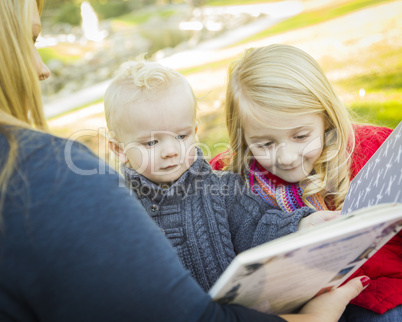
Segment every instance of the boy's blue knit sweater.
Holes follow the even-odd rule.
[[[296,231],[300,220],[314,211],[306,207],[300,209],[292,213],[287,213],[271,207],[248,189],[239,175],[229,172],[223,172],[213,171],[209,164],[205,161],[201,150],[197,148],[197,158],[190,168],[173,184],[169,187],[162,187],[150,181],[132,169],[122,165],[122,170],[128,187],[141,202],[147,212],[155,221],[175,248],[184,266],[205,290],[209,290],[214,283],[237,254],[247,249]]]

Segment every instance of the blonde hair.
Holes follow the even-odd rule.
[[[47,126],[42,107],[41,93],[37,71],[35,69],[33,57],[34,53],[32,34],[32,0],[1,0],[0,5],[0,38],[4,44],[0,47],[0,132],[6,139],[9,146],[8,156],[1,156],[2,166],[0,173],[0,212],[2,209],[9,180],[14,170],[18,147],[18,143],[14,135],[12,127],[35,128],[46,131]],[[44,0],[36,0],[39,13],[42,12]]]
[[[1,16],[0,37],[5,45],[1,46],[0,53],[0,82],[1,86],[0,95],[0,111],[2,116],[11,116],[16,119],[12,121],[9,117],[5,122],[2,117],[1,124],[7,124],[20,121],[29,126],[34,126],[40,129],[46,129],[47,127],[43,112],[40,87],[38,76],[33,63],[34,50],[33,45],[31,20],[32,8],[32,1],[28,0],[15,1],[7,0],[0,1],[0,18]],[[41,13],[43,6],[43,0],[37,0],[38,11]]]
[[[155,97],[159,90],[166,88],[179,81],[184,82],[188,87],[194,99],[194,119],[196,114],[196,98],[191,87],[183,75],[174,70],[154,62],[142,60],[130,61],[122,65],[118,73],[106,90],[104,98],[105,116],[107,124],[108,130],[114,132],[117,140],[122,137],[118,121],[120,113],[125,113],[124,108],[127,104],[146,99],[151,99]]]
[[[243,127],[246,118],[262,126],[264,117],[296,117],[302,115],[315,114],[323,117],[325,128],[325,135],[323,151],[319,159],[315,162],[312,173],[299,183],[304,186],[303,200],[308,206],[313,207],[306,198],[311,195],[319,193],[328,201],[327,197],[332,196],[332,201],[336,209],[341,209],[349,186],[350,155],[354,147],[354,138],[352,125],[348,112],[339,99],[318,63],[304,51],[289,45],[274,44],[266,47],[247,49],[239,60],[233,62],[229,68],[226,98],[226,122],[228,130],[232,157],[230,163],[226,168],[244,176],[252,156],[245,141]]]

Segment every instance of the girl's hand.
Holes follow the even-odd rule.
[[[299,314],[281,315],[281,317],[288,321],[294,322],[298,321],[315,322],[334,322],[338,321],[348,303],[362,291],[369,283],[369,278],[365,276],[361,276],[353,279],[341,287],[338,288],[327,293],[322,294],[308,302],[301,310]]]
[[[298,230],[306,229],[315,227],[316,226],[327,221],[340,217],[340,211],[318,211],[300,220],[298,227]]]

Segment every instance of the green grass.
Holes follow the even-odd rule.
[[[350,101],[345,103],[348,107],[349,106],[355,115],[354,119],[358,122],[369,123],[395,128],[402,119],[402,76],[396,72],[385,71],[380,72],[349,77],[337,82],[335,84],[353,97]],[[362,98],[358,94],[360,89],[364,89],[365,94]]]
[[[47,119],[47,121],[50,121],[58,118],[69,114],[85,108],[89,107],[93,105],[98,104],[103,102],[103,98],[99,99],[81,106],[75,108],[63,113],[59,114],[58,115]]]
[[[176,11],[171,9],[164,9],[166,8],[153,12],[137,12],[126,14],[116,18],[112,19],[112,23],[118,24],[122,24],[126,26],[137,26],[147,22],[151,17],[158,16],[165,19],[168,18],[176,13]]]
[[[68,55],[59,51],[56,47],[48,47],[44,48],[39,48],[38,51],[41,57],[45,64],[47,64],[50,60],[54,59],[62,61],[64,63],[69,63],[82,59],[82,55]]]
[[[198,136],[200,144],[199,145],[203,151],[206,159],[210,159],[219,153],[227,150],[229,145],[228,135],[225,124],[225,117],[224,112],[222,107],[218,110],[198,117],[199,127]]]
[[[352,112],[353,118],[356,122],[368,123],[395,128],[402,120],[402,102],[393,100],[383,101],[376,101],[372,100],[370,101],[354,101],[350,106]]]
[[[385,39],[368,47],[357,57],[344,58],[340,61],[329,61],[325,62],[326,71],[345,71],[351,66],[359,71],[358,73],[353,73],[333,82],[336,88],[339,89],[340,95],[349,98],[345,101],[345,105],[350,107],[356,116],[356,121],[387,126],[393,128],[397,126],[402,119],[402,74],[398,71],[402,70],[402,58],[400,54],[400,48],[392,46]],[[361,98],[358,93],[360,89],[364,89],[365,95]]]
[[[211,6],[220,6],[239,5],[254,4],[258,4],[272,2],[278,2],[278,0],[253,0],[255,1],[249,0],[208,0],[207,2],[206,0],[206,5]]]
[[[401,72],[391,71],[380,73],[373,73],[367,74],[351,77],[342,81],[338,82],[340,84],[345,87],[348,87],[352,90],[356,90],[362,88],[364,89],[366,93],[380,92],[387,94],[394,94],[396,90],[399,91],[402,87],[402,76]]]
[[[208,70],[218,69],[223,68],[227,69],[230,64],[234,59],[235,57],[232,58],[218,61],[202,65],[184,69],[179,69],[178,71],[184,75],[187,75]]]
[[[126,25],[139,25],[146,22],[153,14],[154,13],[148,12],[147,13],[135,14],[130,13],[125,15],[123,15],[117,18],[112,19],[112,22],[122,23]]]
[[[265,30],[239,42],[236,45],[258,40],[267,37],[293,30],[309,26],[323,22],[364,8],[370,6],[377,4],[392,1],[390,0],[356,0],[345,3],[332,5],[316,10],[308,11],[283,21],[266,30]]]

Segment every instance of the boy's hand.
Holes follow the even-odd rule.
[[[298,230],[306,229],[315,227],[316,226],[327,221],[340,217],[340,211],[318,211],[300,220],[298,227]]]

